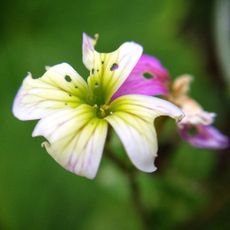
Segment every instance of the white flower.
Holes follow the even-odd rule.
[[[99,53],[93,48],[97,41],[83,33],[83,62],[90,72],[87,82],[69,65],[64,63],[48,68],[47,72],[41,77],[34,80],[30,74],[26,77],[15,99],[13,107],[13,113],[18,119],[25,120],[40,119],[33,132],[33,136],[43,136],[48,140],[42,144],[53,158],[62,166],[66,169],[76,174],[90,178],[94,178],[97,172],[103,151],[108,129],[108,124],[112,126],[121,140],[132,163],[139,169],[145,172],[151,172],[155,170],[154,161],[157,150],[157,141],[155,129],[153,125],[154,119],[159,116],[166,115],[179,120],[182,116],[181,110],[171,103],[161,99],[148,96],[138,95],[127,95],[119,97],[114,100],[111,99],[113,95],[127,78],[139,59],[142,53],[142,47],[134,42],[127,42],[123,44],[115,51],[111,53]]]

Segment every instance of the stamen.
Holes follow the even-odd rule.
[[[105,117],[106,115],[106,111],[102,108],[100,108],[100,115],[101,117]]]
[[[103,118],[107,116],[112,114],[113,113],[109,111],[109,106],[104,104],[105,105],[101,105],[95,104],[93,106],[95,110],[96,114],[98,118]]]

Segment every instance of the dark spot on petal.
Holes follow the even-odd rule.
[[[97,72],[99,72],[99,69],[97,69]]]
[[[69,94],[70,97],[73,97],[71,96],[73,95]]]
[[[71,82],[72,80],[70,76],[68,74],[67,76],[66,74],[65,79],[67,82]]]
[[[117,63],[113,63],[113,64],[110,69],[112,71],[116,70],[117,68],[118,70],[118,66],[119,67]]]
[[[78,87],[79,86],[75,86],[76,90]]]
[[[143,72],[143,77],[147,79],[153,79],[154,76],[150,73],[149,72],[145,72],[144,74]]]
[[[92,71],[92,75],[93,75],[95,70],[94,69],[93,67]]]
[[[99,83],[97,82],[96,81],[94,85],[96,86],[94,87],[99,87]]]
[[[104,64],[104,61],[101,61],[101,64]]]
[[[68,105],[68,103],[65,103],[65,105]]]

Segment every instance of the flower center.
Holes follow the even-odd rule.
[[[198,134],[198,130],[195,126],[191,126],[190,128],[189,126],[188,133],[190,136],[194,136]]]
[[[103,118],[107,116],[112,114],[112,110],[111,112],[109,108],[109,105],[106,104],[98,106],[96,103],[94,106],[96,112],[96,116],[99,118]]]

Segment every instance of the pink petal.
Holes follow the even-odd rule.
[[[113,100],[118,97],[124,95],[131,94],[154,95],[167,95],[168,93],[168,87],[167,85],[169,80],[169,76],[168,72],[161,64],[159,60],[154,57],[147,55],[142,55],[138,62],[127,79],[113,96],[112,99]]]
[[[198,125],[194,126],[188,125],[183,125],[185,126],[181,126],[179,130],[180,132],[181,137],[186,141],[195,147],[201,148],[216,149],[223,149],[228,147],[229,143],[229,142],[228,138],[224,135],[217,129],[212,126]],[[193,134],[191,134],[191,130],[192,131],[196,132]]]

